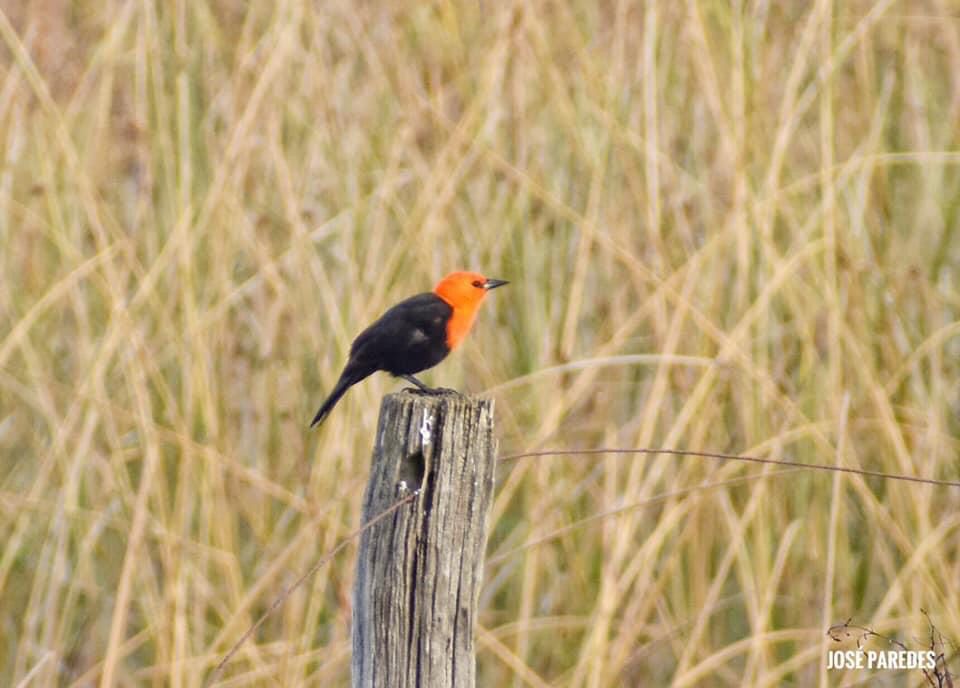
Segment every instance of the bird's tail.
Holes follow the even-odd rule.
[[[320,407],[313,419],[310,425],[311,428],[322,422],[350,387],[370,375],[372,371],[368,372],[359,372],[348,369],[343,371],[338,381],[333,390],[328,397]]]

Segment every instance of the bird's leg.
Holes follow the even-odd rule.
[[[439,395],[452,393],[456,393],[456,391],[448,388],[432,388],[426,385],[414,376],[411,374],[403,374],[398,376],[416,386],[416,389],[408,388],[408,391],[432,395]]]
[[[399,376],[403,379],[416,386],[419,391],[426,393],[432,393],[436,390],[434,390],[423,383],[421,381],[411,374],[403,374]]]

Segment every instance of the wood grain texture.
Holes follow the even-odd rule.
[[[422,490],[411,503],[366,531],[361,539],[354,592],[352,684],[356,688],[454,688],[472,688],[475,683],[474,628],[493,485],[495,454],[492,401],[451,394],[434,396],[402,392],[386,396],[382,402],[370,476],[364,500],[364,523],[418,487]]]

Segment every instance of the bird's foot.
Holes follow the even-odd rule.
[[[415,388],[407,388],[403,391],[419,394],[434,395],[459,394],[456,390],[445,388],[433,388],[429,387],[423,383],[414,376],[409,374],[405,374],[397,376],[415,385]]]
[[[440,388],[429,388],[405,387],[403,391],[415,394],[421,394],[431,396],[455,395],[460,396],[460,393],[455,389],[439,387]]]

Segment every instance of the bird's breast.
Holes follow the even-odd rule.
[[[476,309],[472,309],[454,308],[451,316],[447,323],[446,340],[447,345],[450,350],[456,348],[468,333],[471,328],[476,316]]]

